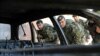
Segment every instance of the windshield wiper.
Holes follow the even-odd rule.
[[[25,30],[24,29],[22,25],[21,25],[23,33],[24,33],[24,36],[26,36]]]

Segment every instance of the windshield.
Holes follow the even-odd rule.
[[[31,40],[31,33],[30,29],[29,22],[25,22],[27,23],[24,23],[20,25],[19,24],[19,29],[18,34],[19,40]]]

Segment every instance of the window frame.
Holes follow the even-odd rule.
[[[18,24],[18,30],[16,31],[19,31],[19,27],[20,26],[25,23],[28,23],[30,31],[31,39],[32,40],[20,40],[19,37],[19,32],[18,32],[17,36],[18,34],[18,40],[23,41],[29,41],[33,42],[33,36],[32,32],[33,34],[31,25],[30,21],[28,21],[23,23],[19,25]],[[23,28],[22,32],[24,30],[25,31]],[[23,26],[22,25],[22,27],[23,27]]]

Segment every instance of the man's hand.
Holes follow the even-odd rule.
[[[84,36],[83,39],[83,45],[91,45],[93,40],[92,36],[90,35],[86,36]]]

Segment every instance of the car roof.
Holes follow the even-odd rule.
[[[33,0],[35,1],[31,0],[26,0],[28,1],[20,0],[15,1],[17,0],[2,0],[0,3],[1,4],[0,8],[1,6],[0,13],[1,11],[0,16],[1,20],[0,22],[8,23],[12,24],[16,22],[18,22],[20,24],[21,22],[25,22],[29,20],[29,21],[32,20],[40,19],[45,17],[52,16],[60,14],[69,13],[82,14],[80,13],[81,9],[85,9],[90,8],[99,9],[100,4],[98,0],[59,0],[61,1],[55,0]]]

